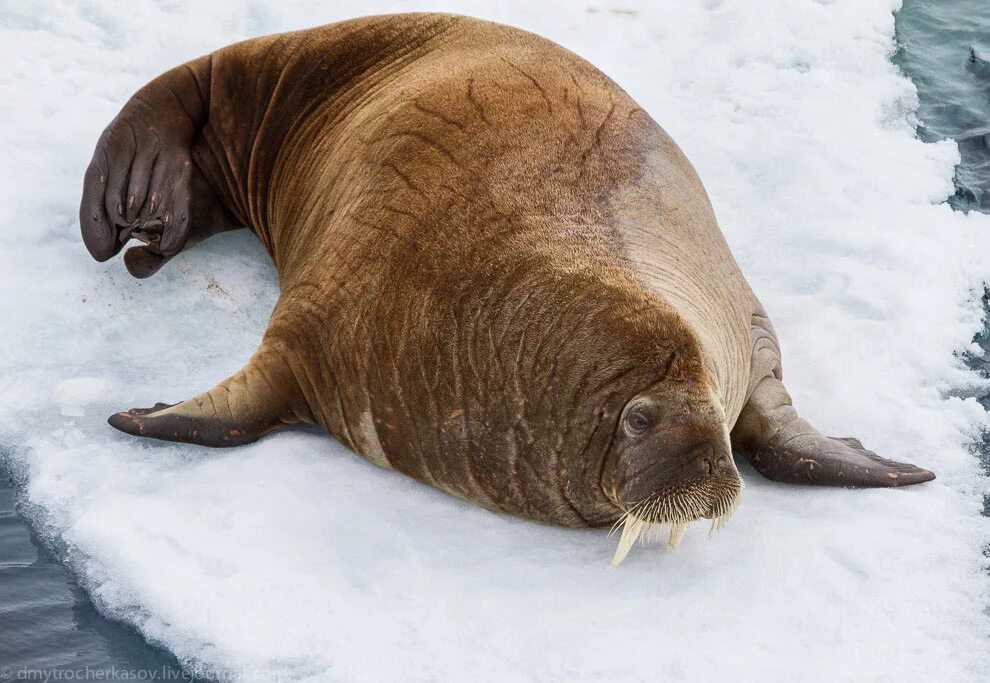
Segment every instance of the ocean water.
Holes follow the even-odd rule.
[[[988,12],[985,2],[907,2],[893,23],[894,2],[788,0],[747,2],[429,3],[537,30],[589,58],[631,91],[683,146],[707,184],[727,238],[781,332],[789,381],[803,411],[833,433],[856,433],[873,448],[937,470],[938,482],[912,491],[811,491],[773,485],[742,465],[748,487],[743,509],[711,544],[692,528],[677,555],[652,547],[635,553],[618,573],[606,567],[612,548],[602,533],[548,529],[483,512],[363,463],[320,435],[293,432],[225,453],[134,441],[108,430],[103,417],[118,408],[192,395],[233,371],[255,348],[278,291],[271,267],[249,235],[228,235],[178,258],[149,282],[129,280],[119,264],[87,262],[74,222],[79,178],[99,130],[135,88],[169,65],[242,37],[336,20],[357,13],[423,9],[423,2],[372,2],[335,8],[324,2],[95,2],[44,2],[0,9],[0,105],[3,178],[0,199],[0,316],[7,322],[0,357],[0,666],[18,670],[86,669],[175,676],[180,660],[193,670],[251,678],[354,680],[372,670],[383,680],[433,680],[471,672],[480,680],[715,680],[808,680],[984,681],[988,666],[985,563],[979,550],[990,536],[978,513],[985,484],[969,447],[987,427],[984,337],[979,293],[990,274],[986,157]],[[889,65],[891,58],[919,86],[917,90]]]
[[[982,0],[906,0],[903,7],[897,14],[897,52],[893,59],[915,82],[919,91],[918,136],[925,141],[952,139],[958,145],[961,158],[954,177],[955,193],[948,199],[956,210],[990,211],[990,4]]]
[[[181,680],[182,669],[172,655],[149,645],[139,633],[102,616],[68,570],[61,564],[56,555],[30,528],[25,519],[15,511],[15,484],[5,473],[0,473],[0,680],[26,679],[33,674],[69,675],[91,671],[117,671],[121,680],[135,680],[149,672],[157,672],[161,680]]]
[[[952,139],[958,144],[961,159],[953,178],[955,191],[948,201],[956,210],[990,212],[990,4],[982,0],[953,0],[949,3],[926,0],[907,0],[897,15],[897,50],[893,59],[919,87],[918,136],[925,141]],[[990,377],[990,325],[974,338],[980,352],[967,355],[968,364],[986,377]],[[980,453],[985,471],[990,475],[990,433],[984,433],[980,440]],[[983,296],[983,304],[990,320],[990,291]],[[990,394],[984,394],[978,398],[985,408],[990,409]],[[984,501],[984,514],[990,516],[990,491]]]

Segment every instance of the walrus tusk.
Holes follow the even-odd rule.
[[[621,536],[611,563],[611,567],[618,567],[624,560],[637,539],[642,532],[644,527],[648,524],[645,520],[629,515],[625,519]]]
[[[677,145],[623,90],[579,57],[534,34],[463,17],[435,13],[374,17],[242,42],[174,68],[144,86],[103,132],[85,175],[79,217],[83,243],[98,262],[114,257],[132,237],[149,245],[126,250],[123,263],[134,277],[149,277],[178,252],[213,234],[247,226],[272,257],[284,288],[258,351],[242,369],[209,391],[175,405],[123,411],[107,419],[114,428],[136,436],[218,447],[247,444],[287,424],[314,422],[374,464],[391,467],[484,506],[569,527],[625,515],[612,566],[620,565],[636,541],[663,540],[676,549],[690,520],[713,517],[713,533],[728,521],[743,485],[731,454],[734,446],[762,474],[776,481],[835,486],[901,486],[932,480],[927,470],[881,458],[853,438],[828,438],[797,416],[781,379],[777,335],[727,247],[703,184]],[[582,130],[573,136],[570,92],[579,92]],[[760,357],[758,369],[735,359]]]
[[[637,540],[646,541],[657,538],[665,525],[651,522],[632,515],[626,515],[622,521],[623,527],[620,539],[611,563],[611,567],[617,567],[622,563]],[[677,549],[688,526],[687,522],[671,523],[668,541],[668,546],[673,549]]]

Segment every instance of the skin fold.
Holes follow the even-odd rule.
[[[242,370],[213,389],[184,402],[116,413],[109,423],[130,434],[214,446],[246,444],[287,423],[316,423],[368,460],[489,508],[566,526],[604,525],[635,508],[655,522],[679,523],[729,515],[742,490],[733,448],[770,479],[794,483],[866,487],[914,484],[935,477],[926,470],[880,458],[853,439],[826,438],[796,414],[783,384],[779,348],[773,327],[728,250],[700,179],[675,143],[623,90],[584,60],[543,38],[515,29],[455,15],[411,14],[366,18],[238,43],[170,70],[137,92],[101,136],[84,181],[80,219],[85,246],[98,261],[115,256],[130,237],[145,243],[124,253],[125,265],[134,276],[149,277],[179,252],[218,232],[245,226],[256,234],[276,265],[282,292],[259,350]]]

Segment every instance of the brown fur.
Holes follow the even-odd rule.
[[[763,382],[779,380],[779,358],[772,328],[724,244],[700,180],[675,144],[627,94],[588,63],[543,38],[507,27],[449,15],[398,15],[368,18],[235,44],[165,73],[138,93],[104,135],[87,177],[81,214],[86,244],[97,259],[110,258],[131,235],[149,243],[128,253],[128,268],[138,276],[152,273],[179,250],[220,230],[247,224],[276,262],[282,293],[260,351],[244,370],[208,393],[176,406],[121,413],[110,420],[131,433],[219,446],[250,441],[286,422],[316,422],[365,458],[482,505],[549,522],[577,526],[610,523],[631,505],[653,495],[738,485],[727,436]],[[156,207],[150,205],[153,187],[134,200],[118,190],[126,155],[123,128],[157,146],[175,170]],[[620,424],[635,396],[651,400],[650,438],[633,440]],[[775,444],[763,423],[739,436],[753,457]]]

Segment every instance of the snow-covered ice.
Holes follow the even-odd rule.
[[[969,445],[989,420],[972,395],[981,382],[958,359],[982,324],[978,297],[990,275],[990,216],[954,214],[945,203],[958,153],[953,143],[923,144],[914,138],[915,88],[891,63],[896,0],[811,0],[536,3],[531,1],[294,3],[121,0],[0,4],[0,451],[19,475],[32,520],[65,556],[101,609],[187,661],[256,678],[272,673],[316,680],[626,680],[986,681],[990,660],[986,558],[990,520],[979,515],[986,483]],[[147,282],[129,278],[119,259],[98,265],[84,251],[75,222],[82,174],[98,134],[130,94],[153,75],[180,62],[241,38],[372,13],[441,8],[510,23],[544,34],[588,58],[631,92],[683,147],[707,185],[724,231],[744,271],[771,313],[782,340],[788,385],[805,416],[831,434],[857,436],[877,452],[937,471],[934,484],[894,491],[815,490],[774,485],[741,464],[747,487],[741,508],[714,541],[692,526],[677,553],[657,546],[635,551],[619,570],[610,569],[607,532],[558,530],[486,512],[366,463],[315,431],[279,434],[249,447],[220,452],[136,440],[109,429],[104,417],[117,409],[190,397],[236,370],[256,347],[278,292],[273,269],[250,234],[225,235],[177,258]]]

